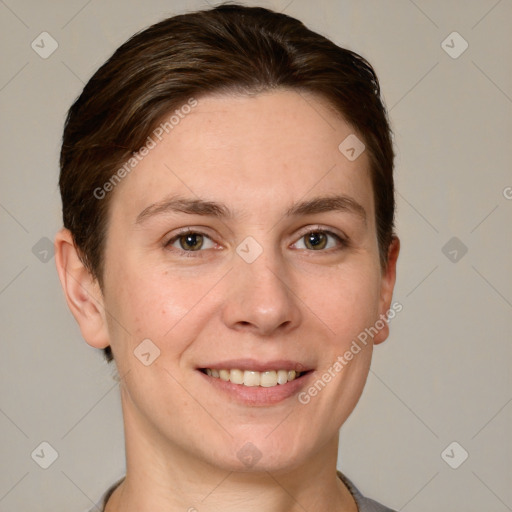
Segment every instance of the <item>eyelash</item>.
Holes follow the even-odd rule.
[[[200,235],[209,239],[215,243],[207,234],[197,230],[187,228],[178,233],[164,243],[164,247],[186,257],[198,257],[200,252],[204,252],[205,249],[200,249],[196,251],[185,250],[177,247],[171,247],[179,238],[191,234]],[[298,250],[305,250],[312,253],[317,252],[326,252],[328,253],[341,250],[349,246],[348,238],[345,238],[329,230],[318,227],[307,231],[302,234],[301,235],[294,244],[296,243],[308,235],[314,233],[321,233],[332,237],[337,240],[338,245],[337,247],[326,249],[315,250],[307,249],[295,249]]]

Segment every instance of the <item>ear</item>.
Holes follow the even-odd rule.
[[[105,348],[110,344],[102,293],[97,281],[80,260],[71,232],[63,227],[57,234],[55,238],[55,259],[58,273],[68,306],[79,325],[83,337],[89,345],[99,349]]]
[[[384,326],[373,338],[373,343],[378,344],[384,342],[389,335],[389,326],[387,320],[386,322],[387,313],[390,309],[393,292],[396,280],[396,268],[400,247],[400,242],[399,238],[394,236],[388,250],[388,263],[386,269],[382,272],[379,308],[379,320],[383,320]]]

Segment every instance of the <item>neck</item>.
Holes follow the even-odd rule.
[[[108,501],[105,512],[140,512],[155,511],[176,512],[239,511],[242,507],[245,512],[253,512],[264,510],[268,512],[318,512],[322,511],[357,512],[357,507],[349,491],[336,474],[336,465],[338,446],[338,436],[332,439],[312,456],[290,468],[271,472],[264,468],[245,472],[233,471],[213,465],[196,454],[185,451],[142,423],[129,400],[122,394],[123,412],[125,417],[126,477]]]

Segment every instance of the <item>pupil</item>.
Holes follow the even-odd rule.
[[[188,235],[184,235],[181,239],[182,243],[181,244],[184,249],[195,249],[193,250],[200,248],[202,244],[202,235],[196,234],[186,234]]]
[[[322,248],[325,246],[326,242],[326,237],[324,233],[310,233],[307,238],[308,243],[311,247],[316,248]]]

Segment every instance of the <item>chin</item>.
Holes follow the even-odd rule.
[[[274,473],[289,472],[306,462],[305,442],[297,443],[297,436],[291,434],[284,436],[276,436],[272,439],[272,433],[269,437],[268,430],[263,435],[253,436],[248,440],[233,439],[230,446],[226,446],[224,451],[214,456],[213,464],[223,470],[240,473],[261,473],[270,472]]]

